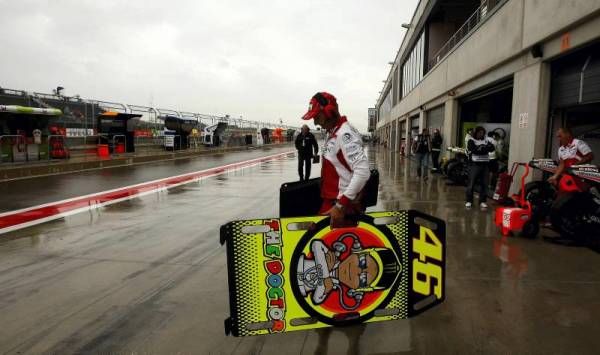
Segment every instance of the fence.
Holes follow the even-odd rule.
[[[491,11],[507,0],[484,0],[474,13],[466,21],[440,49],[428,62],[428,70],[430,70],[436,65],[471,33],[472,33],[477,26],[488,18]]]

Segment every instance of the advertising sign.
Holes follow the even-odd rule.
[[[171,148],[175,147],[174,146],[174,138],[176,138],[172,135],[165,135],[164,138],[164,147]]]
[[[94,135],[94,131],[93,129],[79,128],[66,128],[66,136],[69,137],[81,137],[90,136]]]

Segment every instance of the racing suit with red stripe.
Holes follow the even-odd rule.
[[[560,146],[558,152],[558,157],[561,162],[564,162],[564,167],[568,168],[574,165],[579,164],[583,157],[593,152],[590,147],[584,141],[577,139],[572,139],[568,144]],[[573,177],[573,180],[578,189],[582,191],[587,191],[589,188],[589,186],[584,179]]]
[[[582,159],[585,156],[592,152],[589,146],[584,141],[577,139],[572,139],[571,142],[566,145],[559,147],[558,154],[559,160],[564,161],[567,168],[579,163]]]
[[[370,173],[368,161],[363,149],[362,138],[359,132],[347,122],[346,117],[342,116],[335,127],[329,132],[322,150],[323,160],[321,175],[321,195],[323,202],[320,213],[326,212],[337,202],[343,205],[346,213],[354,211],[355,200],[369,179]]]

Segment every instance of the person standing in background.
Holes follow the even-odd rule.
[[[440,130],[436,128],[434,131],[433,137],[431,139],[431,156],[433,168],[434,173],[435,172],[439,172],[439,158],[441,151],[443,140],[443,139],[440,133]]]
[[[295,142],[295,146],[298,152],[298,172],[300,181],[308,180],[310,178],[312,159],[314,150],[314,155],[318,155],[318,145],[316,139],[312,133],[310,132],[309,128],[306,124],[302,126],[300,134],[296,138]]]
[[[469,129],[468,129],[465,135],[464,142],[464,148],[467,149],[468,142],[471,138],[472,140],[474,130],[471,128]]]
[[[499,169],[498,152],[497,154],[498,147],[498,143],[497,138],[499,138],[498,134],[492,131],[488,132],[487,139],[494,147],[493,151],[489,152],[489,169],[490,177],[489,179],[491,188],[495,190]]]
[[[489,153],[495,149],[493,145],[487,138],[483,127],[479,126],[475,128],[473,135],[467,140],[467,150],[469,158],[469,178],[466,193],[466,199],[465,208],[470,209],[473,202],[474,185],[478,182],[480,187],[479,200],[481,209],[486,210],[488,206],[486,202],[488,193],[489,173]]]
[[[412,149],[418,164],[417,167],[417,177],[427,180],[428,176],[428,163],[429,155],[431,147],[431,139],[426,128],[422,132],[422,133],[416,136],[413,144]]]

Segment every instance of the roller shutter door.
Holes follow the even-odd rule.
[[[594,54],[590,54],[586,51],[589,54],[579,53],[561,60],[553,64],[551,105],[555,108],[562,108],[585,104],[600,102],[600,55]]]
[[[426,128],[428,128],[431,133],[435,128],[442,130],[444,122],[444,106],[442,105],[430,110],[426,112]]]

